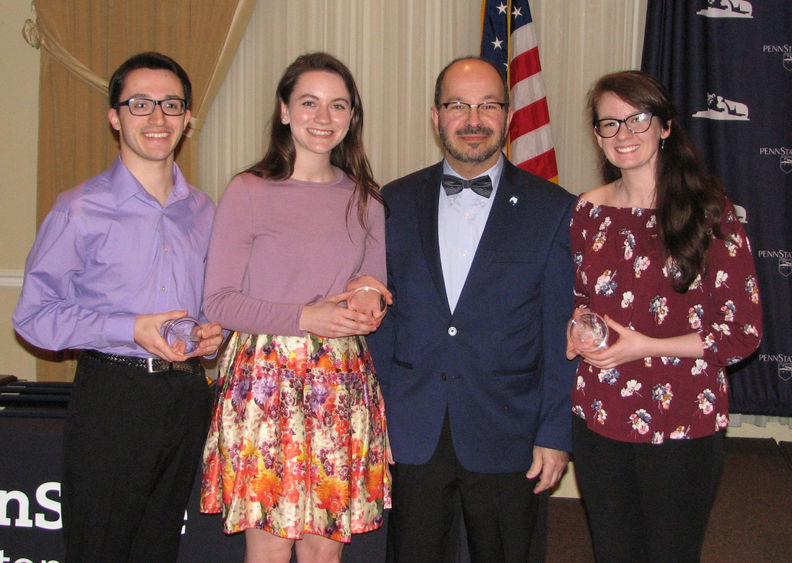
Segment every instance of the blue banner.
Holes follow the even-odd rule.
[[[730,411],[738,413],[792,416],[792,3],[788,0],[649,0],[643,54],[642,69],[655,75],[669,87],[680,112],[679,120],[702,153],[711,171],[723,181],[749,235],[753,249],[764,312],[764,336],[759,352],[730,371],[731,398]]]

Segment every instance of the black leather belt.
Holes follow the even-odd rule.
[[[141,358],[103,353],[93,350],[85,350],[85,355],[101,362],[117,365],[136,368],[145,370],[149,373],[157,373],[171,371],[184,372],[197,375],[202,375],[201,365],[198,358],[190,358],[186,361],[182,362],[171,362],[158,358]]]

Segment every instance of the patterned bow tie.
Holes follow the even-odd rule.
[[[475,178],[471,180],[467,180],[456,176],[444,174],[442,177],[442,185],[448,195],[453,195],[459,193],[464,189],[469,188],[482,197],[489,198],[492,191],[492,185],[490,177],[486,175]]]

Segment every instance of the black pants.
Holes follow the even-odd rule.
[[[107,364],[84,354],[78,363],[64,434],[64,456],[62,490],[64,534],[67,562],[121,562],[132,561],[161,562],[176,561],[184,514],[199,462],[207,428],[213,395],[203,375],[173,371],[151,374],[141,369]]]
[[[388,537],[388,561],[400,563],[439,563],[455,561],[457,537],[452,524],[459,521],[459,506],[465,525],[471,562],[476,563],[543,561],[546,547],[547,493],[534,494],[533,489],[537,481],[527,479],[524,472],[489,474],[471,472],[462,467],[455,454],[447,415],[438,445],[432,457],[426,464],[416,465],[397,463],[393,469],[393,508],[389,516]]]
[[[694,562],[699,560],[709,515],[723,468],[725,431],[721,431],[711,436],[688,440],[667,440],[661,445],[628,443],[609,439],[590,431],[583,420],[573,416],[573,450],[575,471],[591,529],[596,560],[602,563],[621,562]]]

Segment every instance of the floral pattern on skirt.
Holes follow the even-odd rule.
[[[299,539],[306,533],[315,534],[348,543],[352,534],[370,531],[382,526],[384,508],[390,508],[390,489],[386,469],[385,439],[386,429],[384,404],[366,343],[362,337],[331,338],[261,335],[234,333],[219,363],[218,398],[204,452],[200,511],[223,514],[224,532],[230,534],[250,528],[262,529],[284,538]]]

